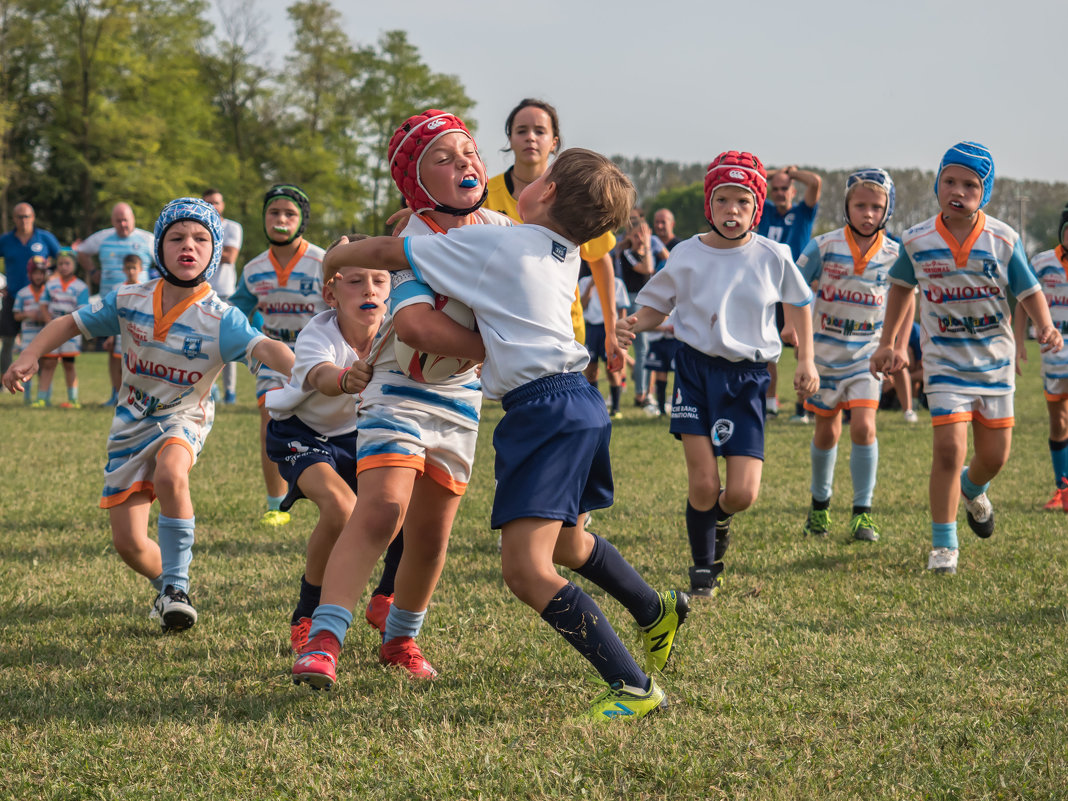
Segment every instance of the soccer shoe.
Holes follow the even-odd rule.
[[[803,529],[803,536],[825,537],[830,528],[831,523],[829,511],[825,509],[821,510],[811,508],[807,519]]]
[[[805,425],[810,424],[811,420],[810,416],[806,413],[801,414],[797,414],[793,415],[789,418],[789,422],[795,424],[803,424]]]
[[[380,648],[380,660],[382,664],[392,665],[404,668],[412,678],[432,680],[436,678],[438,673],[423,656],[416,642],[410,637],[397,637],[382,644]]]
[[[919,419],[917,414],[914,410],[910,409],[904,412],[904,421],[907,423],[917,423]]]
[[[959,549],[950,549],[942,547],[932,549],[929,555],[927,569],[937,573],[955,574],[957,569]]]
[[[778,417],[779,405],[777,397],[775,398],[766,398],[766,417]]]
[[[329,632],[323,631],[310,640],[292,668],[292,678],[295,685],[306,684],[317,690],[330,690],[336,681],[336,667],[341,645],[336,637]]]
[[[650,417],[660,417],[663,413],[662,409],[653,401],[649,401],[643,408],[645,414]]]
[[[973,532],[981,538],[988,538],[994,533],[995,523],[993,507],[985,492],[972,499],[963,496],[966,513],[967,521]]]
[[[162,631],[181,631],[192,627],[197,621],[197,613],[186,592],[168,584],[156,598],[150,618],[159,619]]]
[[[611,410],[610,415],[611,419],[618,420],[623,418],[623,413],[619,409],[612,411]]]
[[[850,525],[850,529],[853,539],[860,541],[877,542],[879,538],[878,528],[874,521],[869,513],[864,512],[853,516]]]
[[[291,624],[291,652],[295,654],[302,654],[308,643],[308,637],[312,621],[310,617],[300,617],[296,623]]]
[[[656,683],[654,679],[650,678],[650,688],[646,691],[626,685],[621,682],[615,682],[593,700],[590,708],[584,717],[595,720],[604,721],[620,718],[630,718],[637,719],[666,708],[668,704],[665,693]]]
[[[81,404],[76,401],[70,401],[59,404],[59,408],[64,409],[81,409]]]
[[[291,518],[290,513],[278,510],[269,510],[260,518],[259,525],[270,527],[276,527],[290,524]]]
[[[1056,490],[1051,500],[1045,504],[1044,509],[1052,511],[1063,511],[1068,512],[1068,480],[1062,480],[1062,486]]]
[[[670,590],[658,593],[660,601],[660,615],[653,623],[642,629],[642,639],[646,657],[646,670],[650,672],[654,670],[662,671],[670,658],[676,633],[685,620],[689,610],[689,597],[684,593]]]
[[[234,405],[236,402],[236,394],[233,392],[226,392],[223,401],[225,405]]]
[[[716,563],[710,567],[703,567],[693,566],[688,569],[691,583],[690,595],[705,598],[712,598],[719,594],[723,582],[722,575],[723,567],[722,563]]]
[[[376,629],[384,634],[386,622],[390,608],[394,600],[394,596],[378,594],[371,597],[365,611],[365,619],[369,625]]]
[[[32,402],[29,406],[35,409],[44,409],[49,407],[48,402],[43,399],[39,398]]]

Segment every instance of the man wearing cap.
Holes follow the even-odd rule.
[[[35,211],[29,203],[21,202],[14,207],[14,229],[0,236],[0,256],[3,260],[7,286],[0,310],[0,336],[2,343],[0,354],[0,374],[6,371],[12,360],[14,342],[20,327],[13,314],[13,300],[18,291],[28,284],[27,266],[32,256],[43,256],[51,261],[57,256],[61,246],[52,232],[35,227]]]

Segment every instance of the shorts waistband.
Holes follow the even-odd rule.
[[[696,349],[683,342],[682,347],[689,355],[711,367],[723,370],[730,370],[740,372],[767,371],[767,362],[759,362],[748,360],[733,361],[719,356],[712,356]]]
[[[502,408],[505,412],[512,406],[546,394],[591,386],[581,371],[555,374],[536,379],[512,390],[505,394],[502,399]]]

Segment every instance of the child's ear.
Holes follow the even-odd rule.
[[[553,182],[546,182],[539,197],[539,202],[541,203],[550,204],[555,199],[556,191],[556,184]]]
[[[325,303],[332,308],[337,309],[338,307],[338,302],[333,290],[333,278],[331,281],[324,283],[322,290],[322,295]]]

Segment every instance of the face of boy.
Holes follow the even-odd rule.
[[[962,219],[971,218],[978,210],[982,199],[983,191],[982,181],[974,172],[958,165],[945,166],[939,176],[938,199],[942,213],[949,219]]]
[[[56,268],[58,274],[64,277],[69,277],[75,273],[75,264],[74,260],[68,257],[62,257],[57,260]]]
[[[272,242],[282,243],[286,241],[299,229],[301,221],[301,211],[294,202],[283,198],[279,198],[272,201],[268,206],[265,213],[265,227]]]
[[[42,267],[34,267],[30,272],[29,276],[31,284],[35,286],[40,286],[44,284],[47,279],[48,274],[46,269]]]
[[[471,138],[458,131],[443,134],[423,155],[420,164],[420,179],[428,193],[440,204],[460,209],[469,208],[481,199],[486,183],[485,169],[477,153],[476,145]]]
[[[509,144],[517,162],[529,165],[544,165],[560,142],[554,134],[551,116],[544,110],[534,106],[527,106],[517,112],[512,122]]]
[[[857,185],[850,194],[848,205],[848,213],[850,222],[855,229],[865,236],[872,236],[877,231],[886,211],[887,195],[885,191],[864,185]]]
[[[713,220],[717,229],[721,231],[729,238],[737,237],[750,229],[755,213],[755,200],[753,194],[739,186],[728,185],[719,187],[714,191],[711,202]]]
[[[189,220],[183,220],[172,225],[165,231],[162,252],[166,269],[176,277],[185,280],[194,279],[202,273],[211,261],[212,251],[212,238],[209,230],[199,223]]]
[[[141,264],[139,260],[134,262],[124,263],[122,269],[127,283],[137,283],[141,272]]]
[[[385,313],[385,302],[388,298],[391,286],[390,274],[386,271],[348,266],[339,269],[330,282],[325,285],[323,292],[325,303],[338,310],[339,315],[346,317],[361,325],[371,325],[380,321]]]

